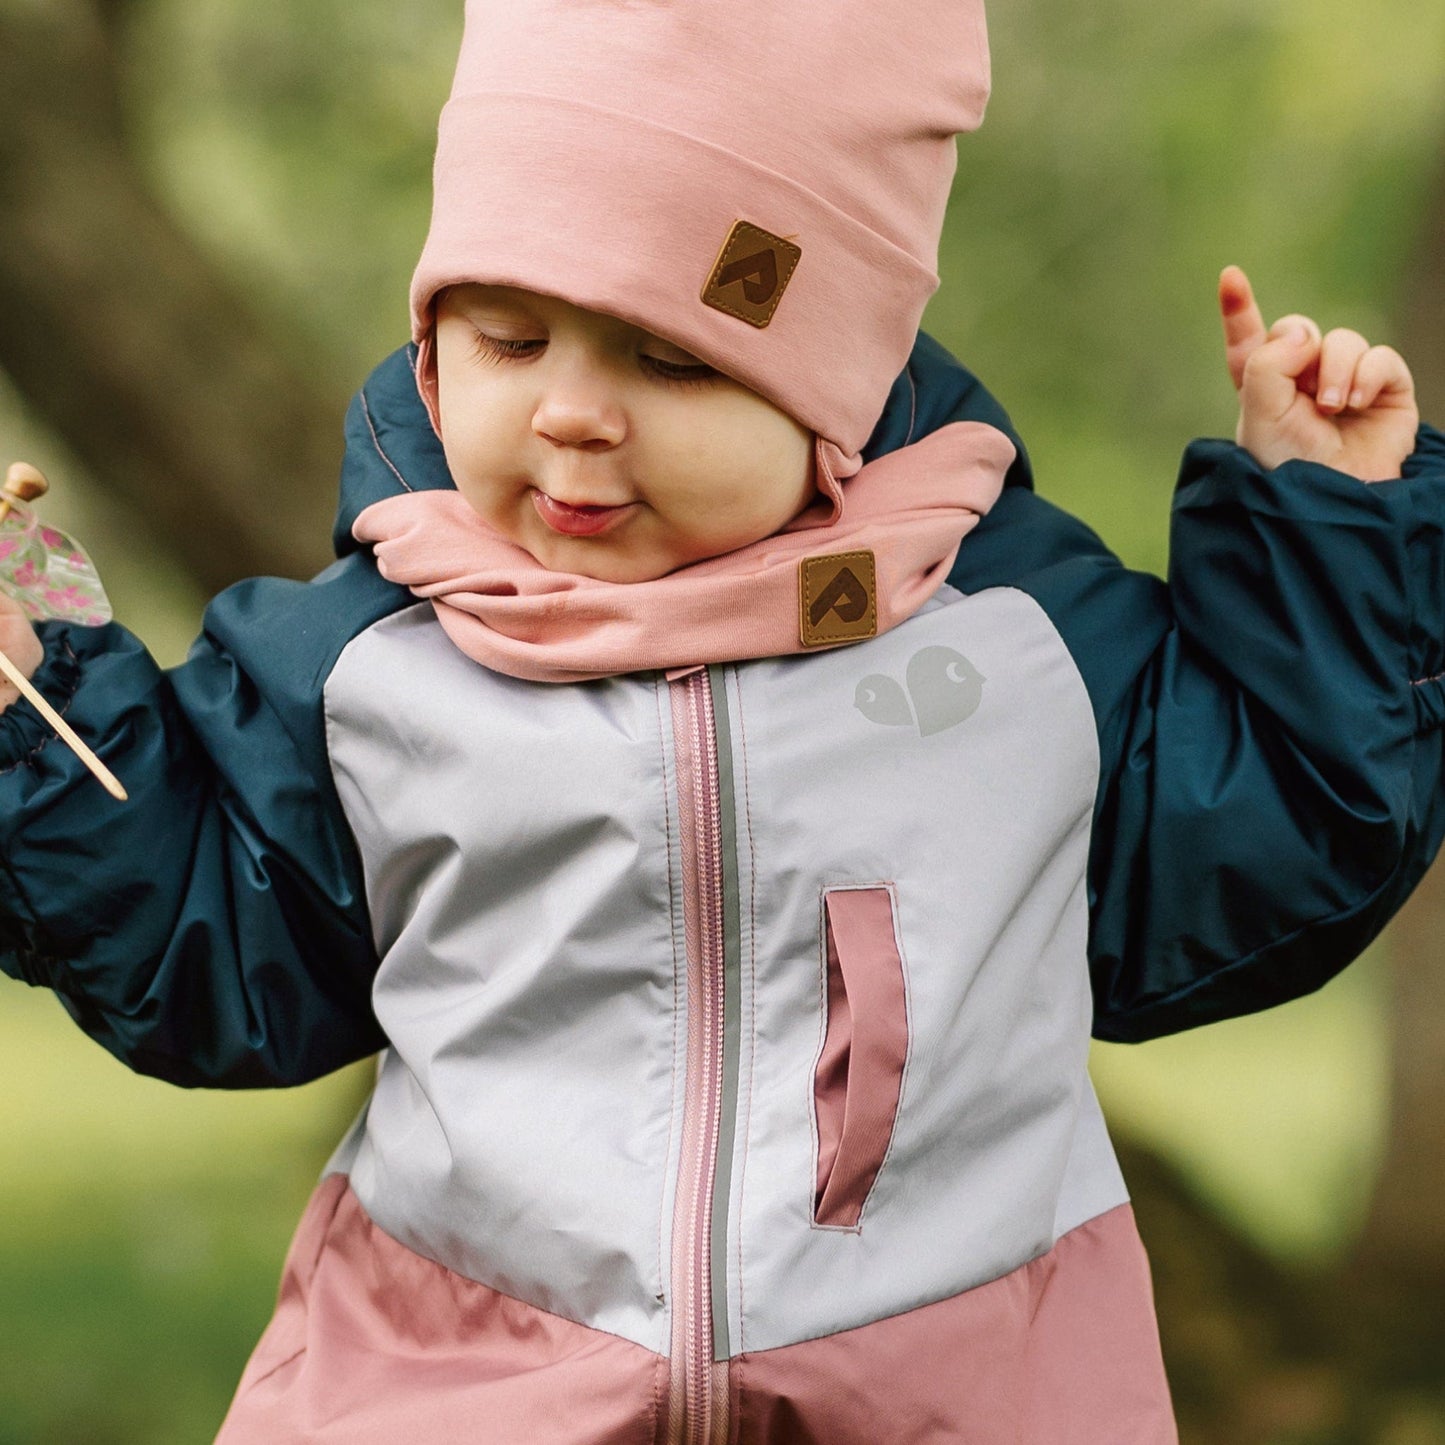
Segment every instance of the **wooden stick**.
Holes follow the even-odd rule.
[[[112,796],[121,801],[127,801],[128,795],[117,779],[19,670],[4,652],[0,650],[0,670],[36,708]]]

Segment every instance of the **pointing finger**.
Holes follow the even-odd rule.
[[[1224,329],[1227,365],[1236,390],[1242,386],[1245,365],[1251,353],[1264,344],[1268,335],[1248,278],[1240,267],[1232,265],[1225,268],[1219,279],[1218,298]]]

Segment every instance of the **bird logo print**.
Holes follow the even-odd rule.
[[[854,705],[865,718],[874,723],[891,726],[914,726],[923,738],[940,733],[969,719],[980,706],[985,679],[967,658],[953,648],[939,645],[924,648],[909,660],[905,673],[906,687],[884,674],[867,675],[856,686]]]

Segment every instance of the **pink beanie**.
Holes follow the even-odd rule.
[[[419,385],[436,423],[431,302],[449,284],[473,281],[520,286],[618,317],[672,341],[768,398],[818,435],[820,460],[835,477],[851,475],[897,375],[907,362],[925,303],[937,287],[937,244],[956,163],[955,134],[980,124],[990,85],[983,0],[925,0],[903,7],[875,0],[469,0],[454,89],[440,119],[431,228],[412,283],[411,303]]]

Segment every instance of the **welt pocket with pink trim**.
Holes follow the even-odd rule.
[[[909,1044],[907,990],[898,937],[895,895],[888,885],[829,888],[823,892],[821,916],[827,1028],[815,1070],[813,1098],[818,1144],[813,1220],[819,1226],[856,1228],[887,1153],[897,1117]]]

